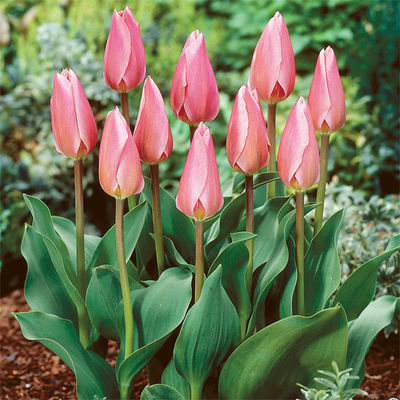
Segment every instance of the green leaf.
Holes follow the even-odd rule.
[[[171,359],[167,366],[163,371],[161,379],[161,383],[168,385],[178,390],[181,395],[186,399],[190,399],[190,386],[186,379],[177,372],[173,359]]]
[[[160,187],[160,202],[162,205],[161,213],[162,221],[163,234],[173,240],[174,244],[178,251],[184,258],[190,262],[194,262],[195,246],[195,228],[193,222],[176,208],[176,204],[175,200],[167,191]],[[151,206],[151,180],[145,177],[145,186],[142,193],[145,198],[150,208]]]
[[[174,351],[174,362],[179,373],[186,378],[190,385],[192,390],[201,391],[207,378],[214,368],[218,366],[232,347],[239,342],[240,335],[239,318],[233,305],[221,284],[222,270],[220,266],[205,281],[200,298],[189,311],[182,326],[180,333],[176,341]]]
[[[391,323],[395,309],[396,303],[400,299],[393,296],[383,296],[372,302],[362,311],[358,318],[349,323],[349,339],[347,359],[347,368],[353,368],[352,375],[356,375],[360,378],[356,380],[350,380],[346,386],[350,388],[358,388],[362,382],[365,372],[365,366],[364,359],[373,341],[378,333],[384,328]]]
[[[337,240],[344,216],[344,210],[340,210],[330,217],[316,236],[312,240],[304,260],[304,276],[305,286],[304,288],[305,296],[304,300],[305,304],[305,311],[306,315],[311,315],[323,308],[340,283],[340,264],[337,249]]]
[[[219,393],[222,399],[280,399],[293,398],[298,395],[296,383],[301,382],[306,385],[310,385],[318,369],[329,369],[332,360],[336,360],[339,366],[344,368],[346,359],[347,339],[347,322],[345,314],[341,306],[324,310],[310,317],[294,316],[286,318],[266,327],[242,343],[230,356],[223,367],[219,381]]]
[[[192,275],[189,271],[179,268],[169,268],[163,272],[159,279],[148,287],[140,290],[136,290],[132,292],[132,297],[134,320],[134,352],[121,363],[117,371],[117,378],[121,393],[126,394],[130,392],[132,380],[150,360],[157,352],[173,332],[183,320],[192,297],[192,292],[191,285]]]
[[[292,210],[283,217],[280,222],[278,232],[273,238],[273,250],[269,260],[261,270],[256,283],[253,298],[253,311],[248,326],[247,335],[253,334],[256,323],[257,315],[262,309],[265,300],[271,287],[273,281],[277,276],[285,267],[288,261],[289,255],[288,249],[286,244],[291,228],[295,222],[296,215],[296,211]],[[305,206],[305,214],[314,209],[317,206],[313,204],[309,204]]]
[[[38,233],[30,226],[26,225],[21,247],[22,253],[28,264],[28,269],[25,284],[25,297],[31,309],[57,315],[64,318],[69,319],[74,322],[76,326],[78,320],[76,307],[70,295],[51,258],[45,242],[46,240],[49,247],[53,245],[48,238]]]
[[[171,265],[175,267],[179,267],[186,268],[191,271],[195,273],[195,267],[187,262],[177,250],[175,246],[173,241],[165,236],[163,236],[165,253],[166,254]]]
[[[344,307],[348,319],[352,320],[358,317],[362,311],[370,302],[373,298],[375,293],[378,269],[380,265],[394,253],[400,249],[400,234],[391,239],[386,249],[386,251],[365,263],[358,268],[350,275],[339,289],[332,304],[340,303]]]
[[[150,386],[146,386],[142,392],[140,399],[143,400],[184,400],[184,398],[177,390],[170,386],[163,384],[157,384]]]
[[[14,316],[20,324],[24,336],[29,340],[37,340],[56,354],[69,366],[76,376],[77,391],[77,395],[80,400],[93,399],[95,395],[101,398],[105,396],[110,399],[118,397],[118,391],[115,379],[113,368],[100,357],[94,353],[83,348],[81,344],[71,321],[52,315],[40,312],[15,313]]]
[[[133,252],[145,221],[147,204],[142,202],[124,216],[123,220],[125,252],[126,260],[127,262],[129,260]],[[116,241],[115,224],[103,237],[99,243],[94,253],[91,261],[89,267],[94,268],[101,265],[111,265],[118,270],[118,262],[116,248]]]

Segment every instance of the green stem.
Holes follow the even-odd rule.
[[[296,191],[296,261],[298,273],[297,290],[297,311],[299,315],[304,315],[304,251],[304,192]]]
[[[84,302],[86,297],[86,285],[85,262],[84,237],[84,206],[82,180],[82,160],[75,160],[74,165],[75,200],[76,232],[76,246],[77,268],[77,272],[78,290]],[[89,342],[90,334],[90,324],[87,312],[84,307],[78,307],[78,321],[79,337],[82,344],[85,349]]]
[[[317,208],[315,212],[314,225],[314,236],[318,233],[322,227],[325,195],[326,184],[327,180],[328,155],[329,151],[329,141],[330,135],[322,134],[321,137],[321,145],[320,168],[320,179],[318,185],[317,195],[316,202],[321,204]]]
[[[276,171],[276,112],[277,104],[268,104],[268,118],[267,120],[268,136],[271,147],[268,165],[268,172],[272,172]],[[276,190],[276,183],[277,182],[273,181],[267,184],[267,198],[270,199],[275,196]]]
[[[192,386],[191,384],[190,388],[191,392],[191,400],[201,400],[202,394],[202,388],[196,387],[198,386]]]
[[[129,103],[128,93],[120,93],[121,105],[122,109],[122,113],[130,129]],[[136,207],[137,203],[137,195],[133,195],[128,198],[128,205],[129,211]]]
[[[164,256],[164,249],[163,236],[161,215],[160,200],[159,175],[159,168],[158,164],[154,165],[150,165],[151,184],[152,194],[152,210],[155,244],[157,264],[158,273],[159,277],[163,271],[165,267]]]
[[[129,283],[126,263],[124,242],[123,225],[123,219],[124,199],[116,199],[116,211],[115,215],[116,225],[116,244],[121,288],[124,308],[125,330],[125,353],[124,357],[125,359],[133,352],[133,319],[132,306]]]
[[[253,188],[253,175],[245,175],[245,195],[246,217],[246,231],[249,232],[254,233],[254,211]],[[246,279],[247,289],[250,294],[252,285],[253,263],[253,257],[254,243],[253,239],[249,239],[246,243],[249,253],[249,260],[247,269],[246,274]]]
[[[192,142],[193,137],[194,133],[196,130],[198,126],[198,124],[194,125],[189,125],[190,131],[190,142]]]
[[[200,297],[203,284],[204,262],[204,222],[195,220],[196,232],[196,243],[195,266],[195,303]]]

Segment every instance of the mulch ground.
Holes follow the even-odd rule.
[[[22,335],[17,321],[12,317],[11,312],[29,311],[22,290],[18,289],[6,297],[0,298],[0,338],[1,342],[0,363],[0,399],[5,400],[27,399],[32,400],[59,400],[76,399],[75,390],[75,379],[73,374],[70,370],[60,359],[38,342],[25,340]],[[377,400],[387,400],[392,397],[400,396],[399,367],[399,348],[398,337],[393,336],[390,341],[380,337],[372,346],[366,360],[366,377],[361,388],[369,393],[368,399]],[[139,400],[141,391],[147,383],[146,373],[144,369],[135,382],[134,397]],[[115,343],[111,343],[107,356],[107,361],[114,365],[118,350]]]

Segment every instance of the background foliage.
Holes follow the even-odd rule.
[[[215,142],[222,183],[234,176],[227,163],[224,146],[227,126],[235,94],[241,84],[247,81],[252,52],[267,21],[279,9],[286,21],[295,51],[297,75],[294,93],[278,107],[277,130],[281,132],[291,108],[299,95],[307,96],[318,51],[330,44],[335,50],[343,78],[347,109],[346,126],[333,136],[329,169],[330,177],[348,187],[337,186],[337,192],[331,196],[332,207],[342,204],[339,197],[347,193],[346,205],[351,206],[349,221],[357,221],[345,226],[346,242],[342,241],[342,265],[352,270],[369,257],[384,248],[395,230],[392,218],[399,218],[398,198],[379,200],[383,196],[398,193],[399,185],[399,47],[397,36],[399,29],[399,5],[396,1],[352,0],[309,0],[276,0],[268,2],[259,0],[138,0],[128,2],[136,19],[140,22],[146,54],[147,70],[163,92],[174,138],[174,151],[169,161],[161,165],[162,186],[175,193],[188,148],[188,128],[172,114],[169,103],[170,84],[180,52],[189,33],[196,28],[204,32],[209,55],[215,70],[221,97],[221,110],[217,119],[209,124]],[[0,6],[0,71],[1,191],[0,230],[2,245],[1,263],[6,265],[2,281],[10,283],[6,272],[21,267],[19,250],[23,228],[28,212],[22,200],[22,192],[33,194],[46,202],[54,214],[73,217],[72,163],[55,151],[50,126],[49,100],[55,71],[69,66],[76,71],[93,108],[100,133],[106,114],[119,102],[118,95],[104,85],[102,69],[104,47],[108,32],[113,8],[122,9],[126,2],[119,0],[4,0]],[[85,195],[87,218],[91,230],[103,234],[112,223],[112,203],[99,187],[97,177],[97,151],[85,160]],[[135,121],[141,93],[141,86],[130,93],[131,117]],[[399,289],[399,260],[392,257],[386,265],[393,266]],[[375,224],[369,232],[371,217]],[[376,215],[376,208],[386,216]]]

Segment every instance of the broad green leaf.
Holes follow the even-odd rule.
[[[195,246],[195,228],[193,222],[176,208],[176,204],[175,200],[167,191],[160,187],[160,195],[161,211],[163,234],[173,240],[174,244],[178,251],[184,258],[190,262],[194,262]],[[142,193],[145,198],[150,208],[151,206],[151,180],[145,177],[145,186]]]
[[[342,370],[345,366],[347,345],[347,322],[345,314],[341,306],[321,311],[311,317],[293,316],[281,320],[266,327],[242,343],[229,357],[222,370],[219,381],[219,396],[224,399],[290,399],[299,394],[295,383],[301,382],[306,385],[310,385],[318,369],[328,369],[334,359]]]
[[[253,297],[253,311],[248,326],[247,335],[251,335],[254,331],[256,324],[257,315],[263,307],[263,304],[269,292],[273,281],[280,272],[284,269],[287,264],[289,256],[288,248],[286,243],[291,229],[295,221],[296,215],[296,211],[292,210],[283,217],[280,222],[278,232],[273,238],[273,249],[269,261],[263,266],[257,279]],[[305,206],[305,215],[316,207],[313,203]]]
[[[134,352],[120,364],[117,370],[117,379],[122,394],[125,395],[129,393],[131,389],[131,383],[133,379],[158,351],[183,320],[192,297],[192,292],[191,285],[192,275],[189,271],[179,268],[169,268],[163,272],[159,279],[145,289],[132,291],[132,297],[134,320]]]
[[[45,236],[52,241],[60,253],[64,263],[65,269],[70,281],[76,286],[76,270],[74,270],[73,263],[72,261],[66,245],[61,238],[56,232],[53,225],[53,221],[48,207],[40,200],[32,196],[24,194],[23,197],[33,217],[32,226],[36,232]]]
[[[75,271],[77,270],[76,263],[76,231],[74,223],[68,219],[62,217],[54,216],[52,218],[53,225],[55,230],[62,239],[65,244],[66,245]],[[100,242],[101,238],[97,236],[85,234],[84,236],[85,250],[85,264],[87,272],[88,272],[89,264],[93,256],[95,250]],[[87,274],[87,284],[90,278],[90,273]]]
[[[83,400],[92,399],[96,396],[101,398],[106,397],[110,399],[119,397],[113,368],[100,357],[94,353],[83,348],[81,344],[71,321],[53,315],[40,312],[15,313],[14,316],[20,324],[23,335],[29,340],[37,340],[56,354],[69,366],[76,376],[77,392],[78,399]]]
[[[157,384],[150,386],[146,386],[142,392],[140,399],[143,400],[184,400],[184,398],[177,390],[170,386],[163,384]]]
[[[187,262],[177,250],[175,246],[173,241],[165,236],[163,237],[164,241],[164,245],[165,253],[167,257],[170,264],[171,265],[175,267],[181,267],[186,268],[192,271],[193,272],[195,272],[195,267]]]
[[[306,315],[311,315],[324,308],[327,302],[338,286],[340,282],[340,264],[337,249],[337,241],[344,215],[344,210],[340,210],[333,215],[327,220],[322,228],[311,242],[307,253],[304,260],[304,277],[305,285],[304,289],[305,295],[304,301]]]
[[[346,311],[347,317],[350,320],[357,318],[362,311],[370,302],[373,298],[375,293],[377,277],[377,273],[380,265],[393,254],[400,249],[400,235],[397,235],[390,240],[385,252],[370,260],[359,267],[350,275],[339,289],[332,304],[340,303]]]
[[[120,306],[122,295],[118,271],[109,266],[102,266],[94,269],[90,282],[87,289],[86,298],[86,303],[90,319],[100,334],[106,338],[119,342],[124,338],[124,321],[120,314],[122,310]],[[138,282],[131,280],[130,285],[131,289],[139,289],[143,288]]]
[[[200,393],[208,376],[222,361],[231,348],[239,342],[240,335],[239,318],[233,305],[221,284],[222,268],[218,267],[205,281],[200,298],[189,310],[175,344],[174,353],[174,361],[178,372],[189,382],[191,389]]]
[[[25,284],[25,297],[31,309],[57,315],[64,318],[69,319],[74,322],[76,326],[78,320],[76,307],[71,297],[50,256],[45,240],[49,241],[48,245],[51,246],[51,242],[44,236],[38,233],[30,226],[26,225],[21,247],[23,255],[27,262],[28,268]]]
[[[359,387],[363,379],[365,372],[365,366],[364,359],[376,335],[392,321],[393,316],[396,306],[396,302],[400,299],[393,296],[383,296],[372,302],[362,311],[358,318],[349,323],[349,338],[347,360],[347,368],[353,368],[352,375],[358,376],[359,379],[349,381],[347,387],[355,388]]]
[[[190,386],[186,379],[177,372],[173,359],[171,360],[163,371],[161,379],[161,383],[168,385],[174,388],[186,399],[190,399]]]
[[[136,245],[145,221],[147,203],[142,202],[124,216],[123,220],[125,252],[126,260],[127,262],[129,260]],[[118,264],[116,248],[116,241],[115,224],[103,237],[99,243],[94,253],[91,261],[89,267],[94,268],[101,265],[111,265],[118,270]]]

